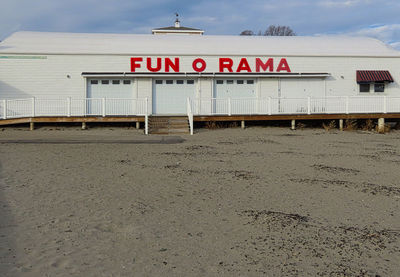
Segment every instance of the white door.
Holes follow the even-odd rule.
[[[153,106],[153,114],[187,114],[187,98],[195,99],[196,85],[196,80],[192,79],[154,79],[153,82],[153,96],[152,100]]]
[[[136,103],[134,99],[134,79],[120,79],[115,78],[115,79],[88,79],[87,98],[90,98],[87,103],[87,113],[93,115],[101,115],[103,112],[103,106],[102,99],[105,98],[105,111],[106,115],[130,115],[135,114]]]
[[[215,79],[214,94],[215,101],[214,106],[214,114],[225,114],[230,112],[232,114],[252,114],[256,113],[256,94],[255,79]],[[228,103],[228,99],[230,99],[230,104]]]

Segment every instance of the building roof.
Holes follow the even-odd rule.
[[[152,30],[155,31],[163,31],[161,30],[172,31],[170,30],[175,31],[191,31],[204,32],[203,30],[194,28],[184,27],[182,26],[178,27],[172,26],[168,26],[170,27],[166,27],[156,28]]]
[[[397,51],[378,40],[370,38],[337,36],[323,36],[313,37],[293,36],[289,37],[255,36],[215,36],[211,35],[197,36],[170,35],[166,36],[130,34],[66,33],[34,32],[16,32],[0,43],[0,54],[105,54],[128,55],[185,55],[252,56],[347,56],[400,57],[400,51]]]

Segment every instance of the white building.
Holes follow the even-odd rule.
[[[356,112],[380,112],[384,109],[390,109],[384,112],[400,112],[400,101],[394,98],[400,96],[400,53],[376,39],[338,36],[304,37],[225,36],[168,34],[162,35],[59,33],[32,32],[17,32],[0,43],[0,99],[32,99],[50,101],[45,108],[41,107],[44,115],[65,115],[65,107],[69,107],[69,115],[80,115],[82,111],[74,101],[81,99],[115,99],[103,106],[103,114],[137,114],[131,104],[121,99],[147,99],[148,104],[147,113],[154,115],[175,115],[187,113],[187,99],[190,99],[194,115],[304,113],[342,113],[358,105],[357,95],[361,97],[365,107]],[[85,115],[101,114],[101,103],[95,101],[85,108]],[[383,104],[374,96],[389,97],[395,99]],[[339,97],[351,97],[346,104]],[[56,100],[62,100],[64,104],[56,104]],[[333,96],[336,100],[326,103]]]

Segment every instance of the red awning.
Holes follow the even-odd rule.
[[[383,70],[379,71],[365,70],[358,70],[357,73],[357,83],[361,83],[380,82],[393,82],[393,79],[389,71],[385,71]]]

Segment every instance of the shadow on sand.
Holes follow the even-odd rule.
[[[16,273],[11,271],[14,267],[16,254],[15,252],[16,244],[13,230],[14,222],[9,204],[6,201],[4,192],[5,192],[7,184],[5,182],[2,170],[2,166],[0,162],[0,276],[15,276]]]

